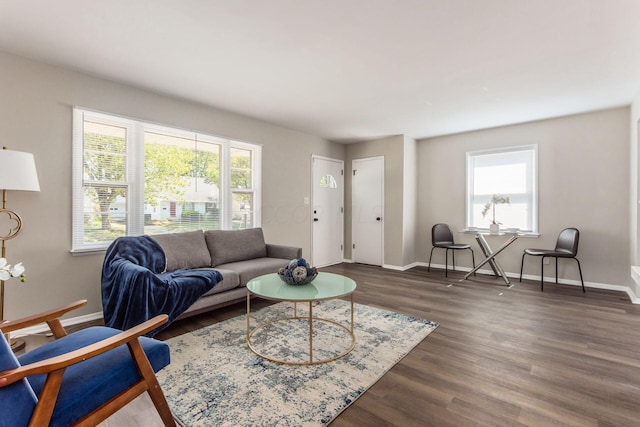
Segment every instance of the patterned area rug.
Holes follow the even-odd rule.
[[[246,342],[246,316],[241,316],[168,340],[171,350],[171,364],[158,373],[158,378],[176,419],[185,426],[320,426],[328,424],[437,327],[437,323],[363,305],[355,304],[355,324],[356,346],[350,353],[334,362],[309,366],[291,366],[267,361],[250,352]],[[308,359],[309,336],[308,321],[275,322],[252,337],[252,344],[268,355],[273,354],[289,360]],[[343,351],[351,343],[349,334],[335,325],[314,321],[314,357],[330,357]],[[348,326],[350,321],[350,303],[340,300],[313,303],[313,317],[327,318]],[[293,316],[293,303],[279,303],[251,313],[251,327],[279,318]],[[297,304],[298,315],[307,314],[308,304]],[[316,355],[316,348],[323,350]]]

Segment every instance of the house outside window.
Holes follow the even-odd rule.
[[[74,107],[73,160],[73,252],[104,249],[116,238],[121,236],[189,231],[203,229],[240,229],[260,226],[259,212],[261,147],[257,145],[111,115]]]
[[[467,170],[466,223],[466,228],[488,229],[493,219],[493,206],[485,209],[495,195],[499,199],[508,199],[510,203],[500,203],[495,205],[495,220],[499,223],[501,228],[516,228],[525,232],[538,234],[537,179],[537,145],[522,146],[479,151],[467,152],[466,159]]]

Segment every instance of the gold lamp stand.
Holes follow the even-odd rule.
[[[22,219],[16,212],[7,209],[7,190],[28,191],[40,191],[34,158],[33,154],[24,152],[9,150],[4,146],[0,152],[0,189],[2,189],[2,209],[0,209],[0,233],[1,251],[0,256],[6,259],[6,251],[5,242],[17,236],[20,232],[22,228]],[[4,301],[5,281],[0,280],[0,322],[4,321]],[[7,335],[7,339],[10,343],[11,347],[14,352],[24,349],[25,343],[23,339],[10,339]]]
[[[7,191],[2,189],[2,208],[0,211],[0,216],[6,216],[5,220],[8,224],[8,231],[5,235],[0,235],[1,247],[1,257],[6,259],[6,250],[5,241],[16,237],[22,229],[22,219],[16,212],[6,209],[7,195]],[[25,341],[19,338],[15,339],[10,339],[7,335],[7,340],[9,341],[12,351],[15,352],[22,350],[25,346]],[[4,298],[5,282],[4,280],[0,280],[0,319],[4,319]]]

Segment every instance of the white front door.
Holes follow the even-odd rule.
[[[312,190],[312,264],[317,267],[326,266],[343,262],[344,209],[343,201],[344,197],[344,161],[313,156],[312,177],[313,181]]]
[[[353,160],[352,183],[352,236],[353,240],[352,257],[354,262],[382,266],[383,262],[383,223],[384,203],[383,199],[384,189],[384,156]]]

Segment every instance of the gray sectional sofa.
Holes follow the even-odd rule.
[[[236,302],[246,297],[246,285],[248,281],[260,275],[276,272],[291,260],[302,256],[302,249],[297,247],[278,245],[265,243],[263,232],[261,228],[240,230],[209,230],[155,235],[149,236],[160,245],[166,255],[166,272],[182,269],[214,269],[222,273],[223,279],[188,308],[177,318],[184,318]]]

